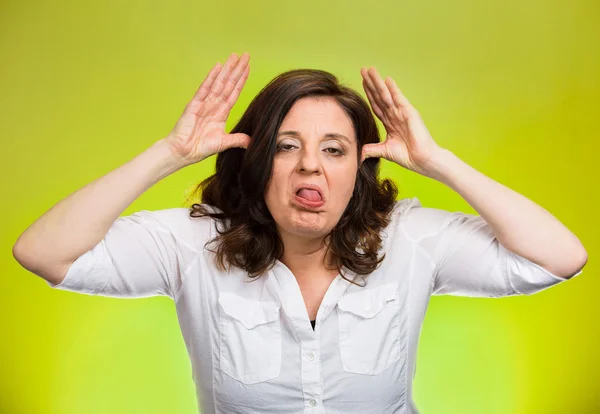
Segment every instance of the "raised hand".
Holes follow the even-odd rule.
[[[374,144],[363,145],[362,160],[371,157],[382,157],[412,171],[428,176],[427,168],[435,156],[442,150],[433,139],[417,111],[399,89],[393,79],[389,75],[384,82],[376,69],[372,67],[367,69],[361,67],[361,74],[363,78],[363,86],[374,113],[382,122],[387,133],[385,141]]]
[[[191,100],[186,106],[182,115],[177,122],[173,129],[165,139],[172,147],[175,154],[181,158],[185,165],[196,163],[214,154],[233,147],[247,148],[251,138],[244,133],[229,134],[225,133],[225,124],[230,111],[237,100],[249,73],[249,54],[245,52],[239,57],[233,52],[223,66],[218,62],[210,71]]]

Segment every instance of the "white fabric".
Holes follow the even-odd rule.
[[[118,218],[102,241],[72,264],[63,282],[51,287],[88,294],[129,298],[166,295],[175,301],[179,323],[190,357],[201,413],[340,413],[419,413],[411,397],[418,340],[430,295],[441,294],[481,297],[496,297],[535,293],[567,280],[554,275],[534,263],[507,250],[496,240],[490,227],[480,216],[423,207],[416,197],[397,201],[392,221],[382,234],[386,258],[376,271],[363,278],[345,270],[347,276],[365,287],[354,286],[339,276],[330,284],[318,312],[315,331],[311,326],[299,287],[294,276],[284,264],[278,261],[273,269],[250,283],[246,273],[238,269],[223,274],[217,270],[204,244],[216,234],[214,221],[209,218],[190,218],[186,207],[142,212]]]

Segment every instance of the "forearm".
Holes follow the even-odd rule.
[[[19,236],[13,248],[13,255],[21,265],[38,275],[53,266],[72,262],[100,242],[114,222],[131,203],[154,184],[182,167],[164,140],[159,140],[146,150],[125,164],[90,183],[61,200],[40,217]]]
[[[543,267],[550,272],[558,276],[565,277],[572,275],[583,267],[587,260],[586,250],[577,237],[549,212],[529,199],[479,172],[461,160],[453,153],[444,148],[436,157],[429,168],[427,175],[445,184],[461,195],[492,228],[497,239],[507,249]]]

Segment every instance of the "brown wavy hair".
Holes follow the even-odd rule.
[[[218,221],[217,236],[207,242],[204,247],[216,254],[215,263],[222,272],[232,265],[244,269],[251,278],[259,276],[275,265],[275,261],[282,257],[284,249],[283,243],[276,229],[275,222],[265,203],[264,193],[271,174],[278,130],[286,115],[297,100],[308,97],[330,97],[336,100],[352,121],[357,139],[359,165],[363,144],[380,142],[379,132],[368,102],[354,90],[341,84],[333,74],[322,70],[308,69],[296,69],[282,73],[269,82],[252,101],[230,133],[246,133],[252,138],[248,148],[230,148],[217,155],[216,172],[198,185],[192,195],[201,192],[201,204],[195,203],[190,207],[190,217],[209,216]],[[342,274],[342,266],[360,275],[367,275],[378,267],[385,255],[379,256],[382,241],[378,233],[388,225],[398,192],[396,185],[390,179],[378,180],[380,158],[367,158],[358,169],[353,194],[339,221],[326,238],[327,250],[325,256],[333,259],[333,264],[345,279],[353,283]]]

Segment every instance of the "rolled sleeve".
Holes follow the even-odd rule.
[[[499,248],[504,260],[506,274],[510,284],[514,291],[522,294],[529,295],[543,290],[571,279],[577,276],[583,272],[583,268],[579,269],[575,274],[567,277],[560,277],[550,272],[541,266],[505,248],[503,245],[499,244]]]
[[[558,277],[537,264],[508,250],[498,241],[490,225],[479,215],[428,208],[415,208],[411,225],[419,245],[429,256],[434,267],[432,279],[432,294],[479,297],[499,297],[517,295],[530,295],[571,279],[582,273],[582,269],[572,276],[567,278]],[[419,235],[419,228],[423,228],[423,234]]]
[[[91,295],[95,295],[101,292],[105,286],[109,278],[110,266],[110,257],[106,249],[106,243],[104,238],[100,243],[76,259],[71,265],[62,281],[58,285],[46,280],[46,283],[51,287],[57,289],[77,292]]]
[[[167,296],[176,299],[186,273],[198,255],[191,242],[193,229],[186,208],[175,208],[153,211],[143,210],[128,216],[119,217],[110,228],[105,236],[98,244],[75,260],[68,270],[62,282],[58,284],[46,283],[52,288],[93,295],[128,298],[156,296]]]

